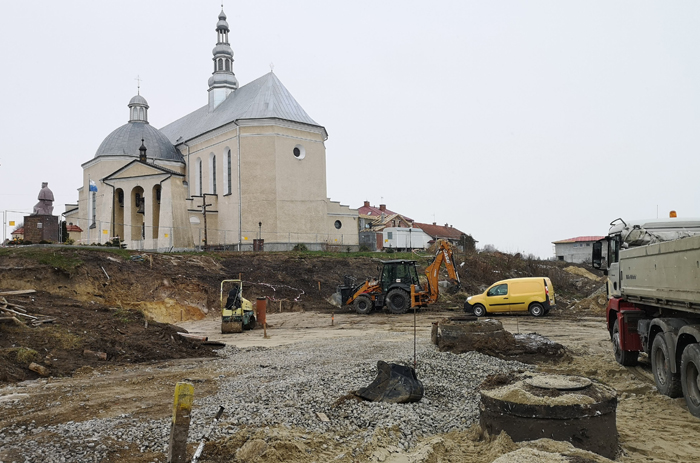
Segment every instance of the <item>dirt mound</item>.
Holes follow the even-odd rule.
[[[368,441],[359,441],[351,436],[336,436],[331,440],[327,436],[290,429],[273,427],[262,430],[250,429],[242,430],[222,440],[206,444],[204,453],[209,461],[213,463],[256,461],[263,463],[283,462],[294,463],[305,463],[311,460],[315,461],[407,463],[458,462],[487,463],[497,461],[501,463],[533,463],[537,462],[552,463],[610,463],[611,461],[599,455],[573,447],[570,443],[543,439],[528,442],[514,443],[505,432],[493,437],[483,432],[479,426],[474,426],[468,430],[423,438],[416,447],[406,453],[398,448],[397,437],[390,432],[378,432]]]
[[[563,269],[565,271],[573,275],[577,275],[594,281],[598,281],[602,278],[585,269],[581,267],[570,266]]]
[[[25,308],[27,312],[55,322],[33,327],[29,325],[0,324],[0,382],[14,382],[37,378],[39,374],[27,368],[32,362],[46,367],[51,376],[66,376],[83,367],[95,367],[108,364],[138,363],[150,361],[194,357],[216,356],[212,348],[183,338],[176,333],[186,331],[175,326],[146,320],[142,312],[94,303],[85,305],[75,300],[54,295],[44,292],[39,292],[29,295],[5,297],[10,301]]]
[[[489,319],[472,319],[472,317],[446,318],[433,324],[431,336],[432,342],[437,345],[440,351],[447,351],[455,353],[462,353],[474,351],[504,359],[513,360],[518,360],[525,363],[552,362],[558,362],[569,358],[564,346],[536,333],[522,334],[513,334],[503,329],[500,321]]]
[[[566,308],[561,311],[564,316],[578,318],[584,316],[604,316],[606,312],[608,302],[608,298],[606,292],[606,286],[601,286],[586,297],[572,300]]]

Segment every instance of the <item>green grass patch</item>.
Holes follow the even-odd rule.
[[[19,248],[15,249],[5,248],[0,251],[0,256],[18,257],[36,261],[40,264],[49,266],[71,274],[84,262],[78,257],[74,251],[63,249],[39,248]]]
[[[134,321],[138,320],[139,317],[136,316],[139,312],[130,309],[126,309],[122,307],[118,308],[114,308],[110,310],[113,310],[112,316],[117,320],[125,324]]]
[[[408,252],[385,253],[377,252],[343,252],[321,251],[302,251],[304,252],[287,251],[288,254],[315,257],[346,258],[361,257],[372,258],[382,260],[395,260],[399,259],[408,260],[420,260],[424,257]],[[431,258],[434,256],[425,256]]]
[[[9,350],[15,355],[16,362],[22,364],[29,364],[32,362],[39,361],[40,357],[39,353],[33,349],[29,348],[20,347],[18,348],[14,348]]]
[[[61,348],[66,350],[75,349],[81,346],[82,342],[82,338],[76,335],[63,330],[64,329],[48,328],[43,328],[41,330],[47,339],[50,339],[52,344],[56,344]]]

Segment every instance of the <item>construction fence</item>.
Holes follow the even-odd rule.
[[[179,233],[191,233],[194,243],[194,249],[250,251],[258,250],[271,251],[288,251],[300,248],[313,251],[352,252],[359,250],[357,233],[341,233],[317,234],[289,232],[282,233],[260,230],[244,231],[239,234],[236,230],[214,229],[193,228],[168,227],[130,226],[118,226],[117,229],[125,229],[124,236],[115,236],[110,222],[97,221],[93,226],[82,232],[82,238],[74,239],[75,233],[69,233],[75,244],[84,245],[95,243],[104,245],[116,239],[123,242],[128,249],[162,251],[187,250],[188,248],[177,247],[174,237]]]

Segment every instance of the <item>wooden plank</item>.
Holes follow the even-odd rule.
[[[204,336],[186,333],[178,332],[177,334],[182,337],[196,341],[202,341],[200,342],[208,341],[208,337]]]
[[[12,307],[17,310],[21,312],[26,313],[26,309],[22,306],[15,304],[7,302],[5,302],[5,305],[9,307]]]
[[[17,312],[8,308],[2,307],[0,307],[0,311],[8,312],[13,314],[29,318],[35,320],[39,318],[37,317],[23,313]]]
[[[0,296],[7,296],[16,295],[31,294],[36,293],[36,290],[31,289],[33,290],[24,290],[4,291],[0,291]]]

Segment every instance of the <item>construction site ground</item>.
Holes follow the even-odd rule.
[[[218,387],[207,359],[216,358],[215,347],[184,339],[176,333],[181,330],[239,347],[277,346],[321,338],[354,337],[361,343],[390,332],[429,338],[433,321],[460,314],[464,296],[479,292],[498,279],[520,276],[547,275],[554,281],[558,308],[539,320],[524,314],[496,316],[513,333],[538,333],[566,346],[570,355],[562,361],[537,363],[539,371],[582,375],[602,382],[618,390],[617,422],[621,451],[618,462],[694,462],[700,453],[700,421],[688,413],[683,399],[671,399],[657,393],[647,358],[634,368],[621,367],[614,361],[604,320],[604,294],[597,293],[603,282],[587,268],[496,253],[458,255],[464,292],[444,292],[440,302],[428,309],[398,316],[379,312],[364,317],[332,305],[327,301],[345,274],[366,277],[376,274],[376,262],[369,257],[301,253],[241,254],[236,253],[168,255],[92,249],[48,248],[0,249],[0,291],[36,290],[32,293],[3,296],[10,305],[47,322],[32,326],[33,319],[17,315],[21,323],[0,323],[0,430],[33,422],[37,426],[128,414],[141,420],[166,419],[171,415],[175,383],[196,378],[196,397],[205,397]],[[424,438],[413,449],[396,451],[379,462],[490,462],[515,448],[506,436],[488,437],[474,430]],[[222,336],[218,314],[220,280],[242,275],[245,298],[267,298],[267,338],[262,329]],[[311,462],[313,453],[329,447],[343,453],[331,436],[303,437],[311,455],[300,455],[294,444],[303,433],[294,429],[264,429],[281,443],[274,461]],[[228,443],[208,442],[202,461],[242,461]],[[165,454],[119,446],[120,457],[110,461],[165,462]],[[7,454],[0,445],[0,462],[21,461],[17,455]],[[27,367],[31,362],[46,367],[50,375],[45,377]],[[543,442],[537,448],[556,452],[556,444]],[[420,265],[429,262],[428,257],[417,256]],[[420,449],[430,447],[429,458]],[[250,426],[247,434],[254,435],[256,430]]]

